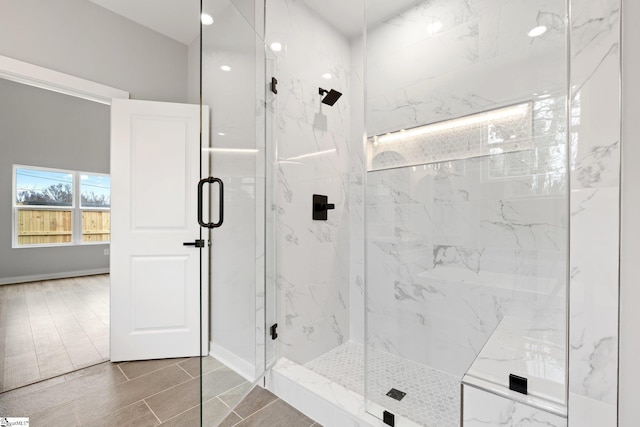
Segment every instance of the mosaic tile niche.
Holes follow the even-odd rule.
[[[368,139],[367,150],[368,171],[371,171],[429,163],[464,159],[481,156],[526,150],[532,148],[532,102],[527,102],[441,122],[374,136]]]

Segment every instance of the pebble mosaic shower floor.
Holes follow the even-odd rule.
[[[421,425],[431,427],[442,427],[459,426],[460,416],[460,379],[450,374],[383,352],[376,351],[370,354],[368,393],[369,398],[397,416],[401,416]],[[353,391],[364,394],[364,345],[353,342],[348,342],[305,364],[307,368]],[[387,396],[392,387],[407,394],[399,401]]]

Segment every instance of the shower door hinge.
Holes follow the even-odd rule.
[[[278,93],[277,88],[277,84],[278,82],[276,78],[274,77],[272,77],[270,86],[271,90],[274,94],[276,94]]]
[[[270,327],[270,331],[271,339],[274,340],[278,337],[277,331],[276,331],[278,324],[276,323]]]

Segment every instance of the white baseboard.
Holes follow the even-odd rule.
[[[210,342],[210,355],[221,362],[234,371],[242,376],[250,382],[254,382],[256,378],[255,366],[247,361],[219,345],[212,342]]]
[[[80,270],[81,271],[64,272],[45,274],[33,275],[4,278],[0,278],[0,285],[23,283],[30,282],[48,280],[66,278],[76,277],[109,273],[109,268],[100,268],[102,269]]]

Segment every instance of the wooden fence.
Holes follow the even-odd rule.
[[[18,245],[25,245],[59,243],[72,243],[72,210],[39,210],[21,209],[17,211]],[[110,241],[110,212],[96,211],[82,211],[82,242],[89,242]]]
[[[83,242],[110,241],[110,211],[82,211],[82,238]]]

